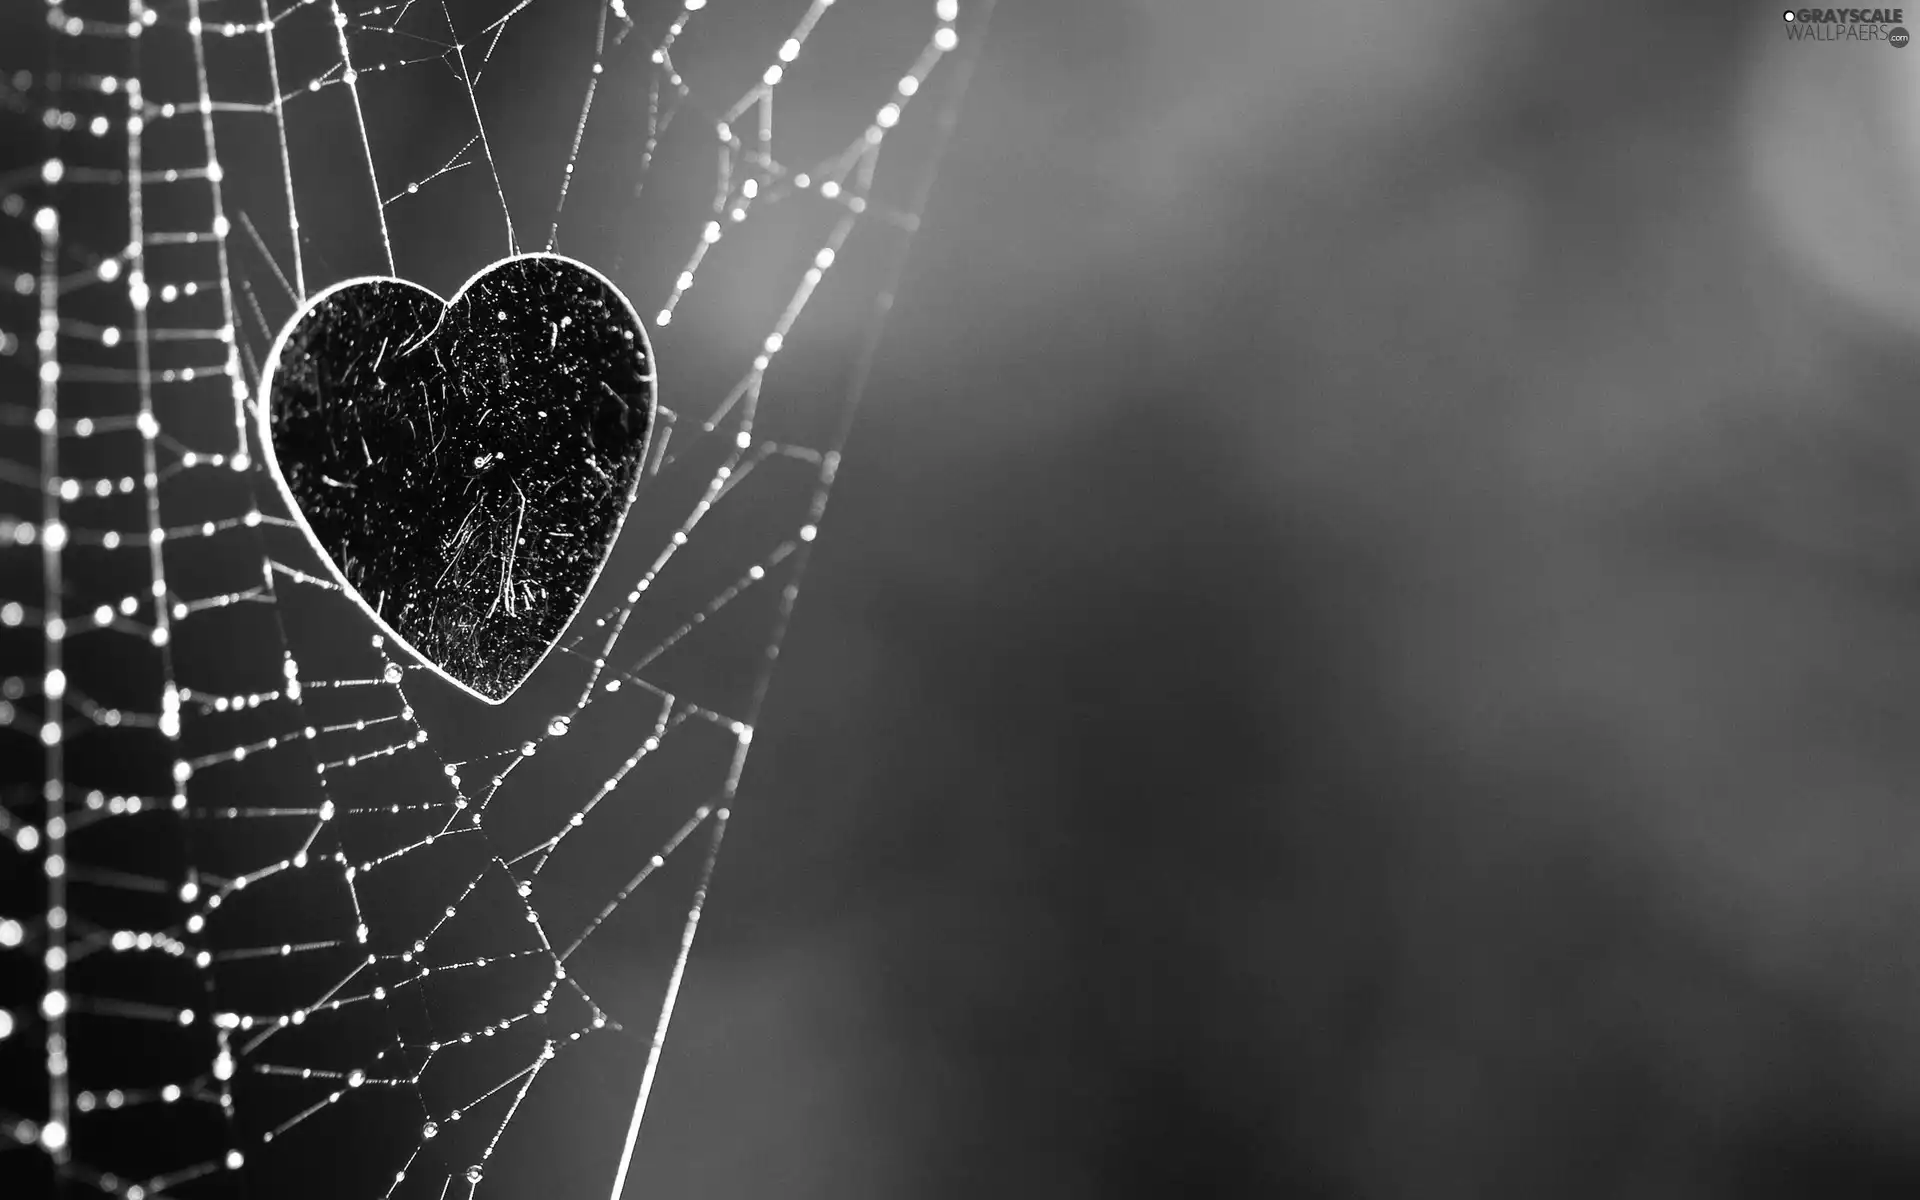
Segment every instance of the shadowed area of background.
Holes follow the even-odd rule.
[[[1778,11],[1752,5],[1389,0],[1310,6],[1249,0],[1004,2],[914,253],[757,739],[627,1194],[722,1197],[1186,1196],[1695,1198],[1880,1197],[1920,1192],[1920,1035],[1915,964],[1920,603],[1908,403],[1920,290],[1902,214],[1914,211],[1918,57],[1878,45],[1784,45]],[[625,1113],[557,1114],[535,1132],[552,1139],[556,1196],[605,1187],[568,1171],[570,1137],[602,1137]]]

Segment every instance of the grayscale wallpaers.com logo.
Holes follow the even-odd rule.
[[[1908,31],[1900,25],[1904,19],[1904,9],[1808,9],[1783,11],[1783,17],[1790,41],[1884,41],[1897,48],[1905,49],[1910,39]]]

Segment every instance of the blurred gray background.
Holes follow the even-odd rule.
[[[748,785],[759,798],[736,831],[643,1156],[665,1195],[1559,1197],[1908,1196],[1920,1191],[1915,1001],[1917,627],[1912,430],[1916,59],[1883,45],[1786,45],[1778,12],[1755,5],[1206,2],[1005,4],[915,258]]]

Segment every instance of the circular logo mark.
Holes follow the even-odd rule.
[[[1907,30],[1903,27],[1896,27],[1888,32],[1888,41],[1896,48],[1905,48],[1909,45],[1910,36]]]
[[[1793,10],[1788,10],[1783,13],[1783,20],[1789,23],[1796,21],[1796,14]]]

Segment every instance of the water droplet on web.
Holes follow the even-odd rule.
[[[386,683],[397,686],[402,680],[402,670],[398,664],[389,663],[383,673],[383,678]]]
[[[366,1077],[364,1071],[356,1068],[348,1074],[347,1081],[350,1087],[360,1087],[365,1083]]]
[[[422,1137],[426,1139],[432,1139],[438,1134],[438,1127],[436,1123],[432,1121],[427,1121],[422,1128]]]
[[[465,1173],[465,1176],[469,1183],[477,1184],[483,1179],[483,1169],[477,1164],[469,1167]]]
[[[564,736],[570,728],[570,716],[556,716],[550,720],[548,727],[549,734],[553,736]]]

